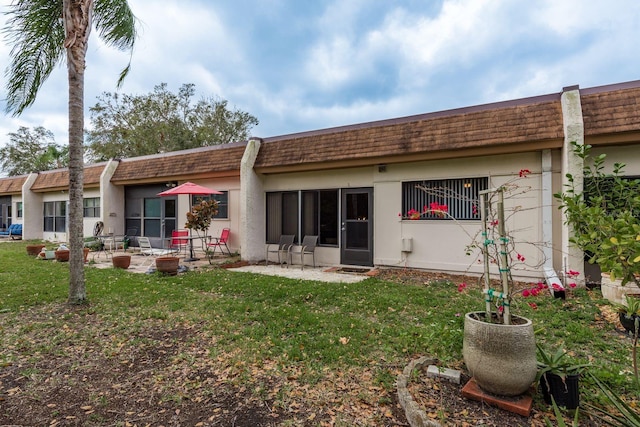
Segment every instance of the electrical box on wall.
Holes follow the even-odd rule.
[[[413,239],[411,238],[403,238],[401,244],[402,248],[402,252],[412,252],[412,245]]]

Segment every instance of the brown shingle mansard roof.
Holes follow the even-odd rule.
[[[292,168],[305,169],[305,165],[320,169],[332,166],[358,166],[414,160],[511,152],[558,147],[562,146],[563,130],[560,93],[538,97],[446,111],[345,127],[265,139],[255,164],[256,169],[266,173]]]
[[[276,137],[265,138],[254,167],[265,174],[286,171],[323,169],[337,167],[360,166],[421,160],[518,152],[561,147],[563,142],[563,120],[561,106],[560,93],[394,119]],[[604,136],[610,143],[625,138],[629,141],[639,141],[637,134],[640,130],[640,81],[580,90],[587,142],[591,143],[589,136]]]
[[[182,151],[153,155],[121,160],[111,181],[118,184],[153,182],[164,180],[176,180],[220,177],[239,176],[240,172],[240,164],[247,142],[240,142],[215,146],[205,147]]]
[[[69,185],[69,173],[68,169],[58,169],[56,170],[39,172],[37,177],[30,189],[35,192],[45,192],[55,190],[60,190],[67,189]],[[89,165],[84,167],[84,188],[95,188],[100,186],[100,177],[106,164],[104,162],[99,164]]]
[[[640,141],[640,81],[634,81],[610,86],[597,87],[583,90],[581,99],[585,129],[585,141],[590,144],[605,144],[636,143]]]
[[[0,178],[0,195],[17,194],[21,194],[22,190],[22,186],[27,179],[27,175],[23,175],[19,176],[4,178]]]

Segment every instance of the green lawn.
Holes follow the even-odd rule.
[[[472,286],[458,293],[457,284],[444,281],[403,283],[391,279],[371,278],[356,284],[313,282],[213,269],[170,277],[131,273],[124,270],[85,268],[89,305],[78,307],[67,307],[68,264],[36,260],[26,255],[25,242],[0,242],[0,424],[51,424],[53,419],[65,425],[148,425],[159,425],[170,416],[186,425],[209,425],[221,417],[234,415],[237,425],[356,425],[397,425],[404,422],[395,402],[395,377],[411,359],[425,355],[437,357],[443,366],[463,369],[461,357],[464,313],[483,307],[479,289]],[[618,331],[619,325],[605,321],[599,307],[607,305],[599,293],[578,289],[564,301],[544,295],[516,301],[514,311],[535,321],[537,341],[547,348],[563,345],[575,361],[592,363],[590,370],[624,396],[637,399],[638,391],[632,380],[631,340]],[[602,404],[592,384],[584,379],[581,400]],[[536,395],[535,408],[538,413],[550,411]],[[29,407],[30,418],[20,417],[16,411]],[[536,302],[536,310],[527,302]]]

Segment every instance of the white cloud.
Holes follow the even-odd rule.
[[[129,0],[131,8],[143,23],[132,59],[132,70],[120,91],[135,94],[150,93],[154,86],[164,81],[173,92],[186,82],[196,84],[196,97],[222,96],[231,104],[256,116],[261,122],[253,134],[268,136],[388,118],[561,91],[563,86],[578,84],[585,87],[638,79],[637,41],[640,37],[640,3],[635,0],[611,0],[607,3],[578,0],[518,2],[507,0],[461,0],[386,2],[327,0],[300,2],[296,0],[167,0],[160,6],[152,0]],[[63,66],[41,89],[37,102],[20,119],[0,118],[0,145],[7,132],[17,131],[18,124],[50,127],[59,142],[66,139],[66,73]],[[91,39],[85,85],[85,106],[92,106],[101,92],[114,92],[119,73],[129,60],[129,56],[104,45],[94,32]],[[9,46],[0,42],[0,68],[6,68]],[[0,7],[5,9],[11,0],[0,0]],[[0,26],[6,18],[0,13]]]

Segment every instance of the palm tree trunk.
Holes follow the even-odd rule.
[[[84,99],[84,75],[87,44],[91,25],[91,17],[93,6],[93,0],[63,0],[63,17],[65,28],[65,46],[67,53],[67,59],[69,90],[69,215],[68,234],[70,246],[70,253],[69,266],[70,270],[69,303],[78,304],[86,302],[86,290],[84,272],[83,237],[83,172],[84,164],[83,157]]]

